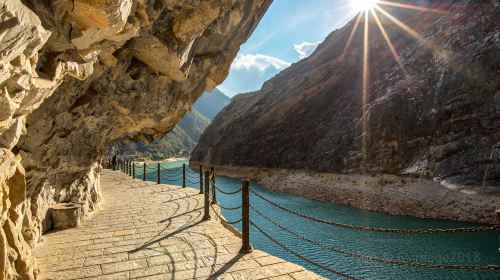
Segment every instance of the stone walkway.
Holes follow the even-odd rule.
[[[103,201],[100,205],[100,209],[87,218],[80,227],[46,234],[34,250],[34,254],[41,270],[41,279],[190,279],[271,279],[290,280],[319,279],[320,277],[304,268],[258,250],[246,255],[238,254],[241,244],[241,240],[215,220],[201,221],[203,214],[203,195],[199,195],[197,190],[189,188],[182,189],[177,186],[161,185],[130,178],[122,173],[104,170],[101,177]]]

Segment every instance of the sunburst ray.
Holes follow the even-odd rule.
[[[405,67],[402,63],[400,58],[392,42],[383,25],[375,11],[372,10],[372,15],[375,21],[379,28],[379,29],[385,40],[395,60],[403,72],[408,78],[410,76],[409,75]]]
[[[416,5],[400,3],[396,2],[380,0],[380,1],[376,2],[380,5],[390,6],[395,7],[413,10],[421,11],[426,12],[442,13],[445,11],[438,9],[425,7]]]
[[[433,44],[425,38],[419,33],[415,30],[398,19],[384,9],[379,6],[376,6],[375,9],[381,13],[394,23],[399,27],[405,31],[410,35],[415,38],[428,47],[433,49],[435,48],[434,44]]]

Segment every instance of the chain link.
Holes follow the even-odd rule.
[[[213,211],[219,219],[223,221],[224,223],[234,225],[232,224],[236,224],[242,221],[242,219],[237,220],[232,222],[227,221],[225,218],[221,217],[218,213],[219,212],[215,210],[212,203],[210,203],[210,207],[211,207]],[[220,205],[219,206],[220,208]]]
[[[232,210],[237,210],[243,207],[242,206],[242,205],[235,207],[225,207],[219,204],[219,207],[223,209],[231,211]]]
[[[259,198],[280,209],[287,212],[306,219],[316,222],[320,223],[348,229],[355,230],[373,232],[393,233],[402,234],[438,234],[455,233],[472,232],[476,232],[493,231],[498,229],[498,225],[481,227],[469,228],[462,228],[440,229],[401,229],[379,228],[374,228],[366,226],[360,226],[345,224],[329,221],[324,220],[314,217],[303,214],[297,212],[270,200],[258,193],[252,190],[249,190]]]
[[[253,226],[266,237],[274,243],[286,251],[303,260],[307,262],[324,270],[335,274],[345,278],[347,279],[356,280],[361,280],[358,278],[339,271],[335,270],[324,265],[318,263],[303,256],[291,249],[272,237],[266,232],[250,220],[250,224]]]
[[[168,177],[164,178],[161,179],[164,179],[166,181],[178,181],[182,179],[182,175],[181,177],[175,178]]]
[[[190,180],[187,178],[186,177],[186,181],[192,184],[198,184],[201,182],[199,180],[194,182]]]
[[[222,190],[218,187],[217,186],[212,180],[210,180],[210,184],[217,190],[222,193],[228,195],[233,195],[238,193],[243,190],[240,188],[237,190],[233,192],[227,192]]]
[[[188,173],[186,173],[186,177],[193,179],[199,179],[199,176],[195,176]]]
[[[199,173],[195,171],[193,171],[187,168],[186,170],[186,174],[187,173],[194,175],[199,175]]]
[[[298,238],[328,250],[332,252],[372,262],[376,262],[381,263],[392,265],[405,266],[422,268],[439,269],[471,270],[500,270],[500,265],[460,265],[438,264],[425,264],[412,262],[408,262],[399,260],[394,260],[376,257],[369,256],[353,252],[348,251],[330,246],[320,242],[310,239],[305,236],[291,230],[273,220],[268,216],[264,214],[252,206],[250,206],[256,213],[268,221],[281,229]]]

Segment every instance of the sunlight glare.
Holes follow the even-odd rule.
[[[379,1],[380,0],[351,0],[353,8],[356,11],[364,11],[371,10],[376,7]]]

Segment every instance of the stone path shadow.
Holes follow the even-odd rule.
[[[43,240],[33,251],[41,271],[39,279],[95,279],[99,280],[120,279],[261,279],[319,279],[320,277],[296,265],[258,250],[244,255],[238,253],[241,246],[241,240],[215,220],[203,221],[203,195],[199,195],[196,189],[153,183],[131,178],[117,171],[104,170],[101,177],[102,183],[103,201],[96,212],[91,215],[77,228],[59,231],[44,235]]]

